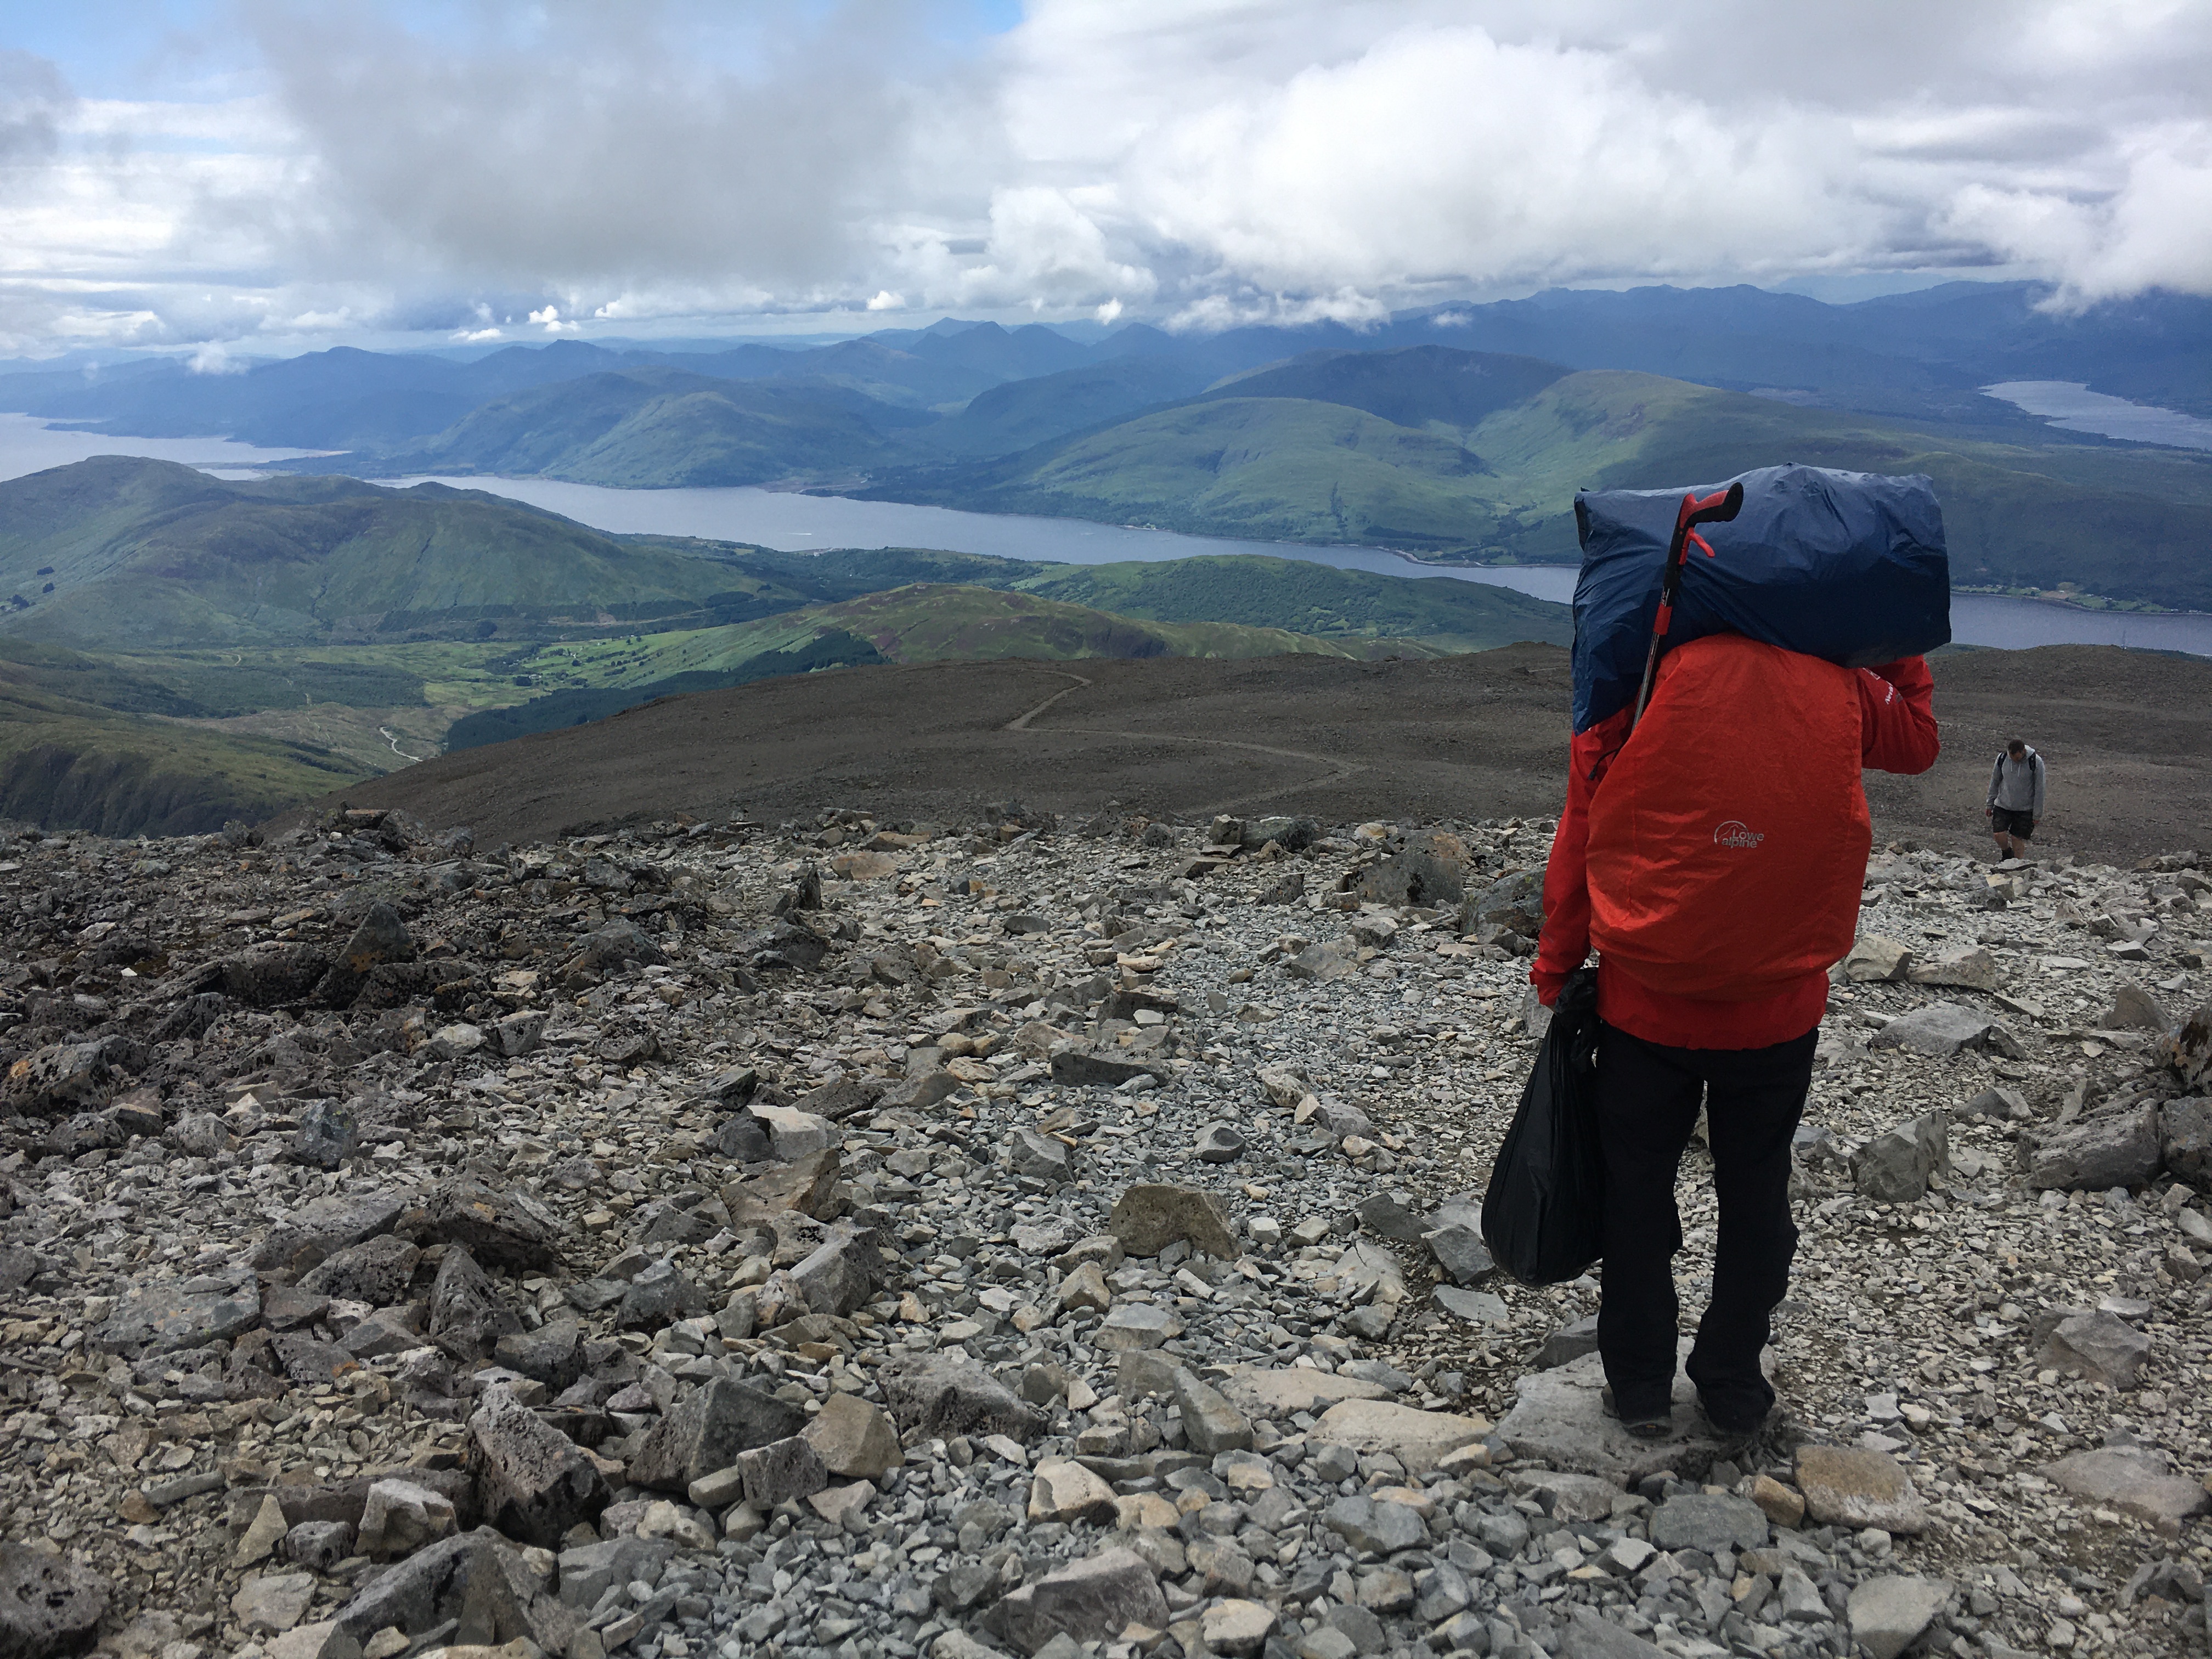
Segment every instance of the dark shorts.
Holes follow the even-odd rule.
[[[2011,836],[2021,840],[2032,839],[2035,823],[2032,811],[2025,810],[2015,811],[1996,806],[1991,811],[1990,819],[1993,833]]]

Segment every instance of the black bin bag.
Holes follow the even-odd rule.
[[[1484,1243],[1499,1267],[1523,1284],[1540,1286],[1579,1277],[1601,1254],[1602,1168],[1596,1139],[1595,1067],[1599,1027],[1595,969],[1583,968],[1571,975],[1560,994],[1516,1112],[1502,1145],[1481,1209]]]

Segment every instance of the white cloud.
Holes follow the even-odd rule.
[[[2157,286],[2212,294],[2212,8],[2200,0],[1862,0],[1849,8],[1788,0],[1037,0],[1008,34],[966,56],[931,41],[926,9],[884,0],[764,0],[742,9],[693,0],[452,9],[439,25],[380,0],[240,0],[234,20],[260,52],[258,78],[220,99],[76,100],[52,64],[0,52],[0,349],[92,341],[162,343],[405,328],[473,337],[526,312],[538,330],[888,310],[1158,319],[1183,328],[1327,317],[1356,324],[1393,308],[1577,283],[1739,281],[1951,269],[2050,278],[2077,306]]]
[[[460,343],[479,343],[504,338],[504,330],[495,325],[477,329],[462,329],[453,331],[448,337],[450,340]]]
[[[186,364],[189,372],[196,374],[212,375],[242,374],[251,366],[246,361],[232,356],[224,343],[218,340],[202,343],[191,355]]]

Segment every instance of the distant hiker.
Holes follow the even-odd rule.
[[[1711,1292],[1686,1368],[1707,1417],[1723,1433],[1747,1434],[1765,1422],[1775,1398],[1759,1364],[1798,1238],[1787,1198],[1792,1139],[1806,1100],[1829,969],[1851,946],[1871,830],[1860,768],[1923,773],[1939,750],[1929,671],[1919,656],[1856,671],[1730,633],[1712,633],[1668,652],[1640,724],[1626,707],[1574,736],[1567,797],[1547,872],[1543,937],[1530,978],[1547,1006],[1595,946],[1601,1025],[1595,1085],[1605,1198],[1599,1342],[1613,1410],[1632,1433],[1655,1439],[1670,1431],[1679,1310],[1670,1260],[1684,1243],[1674,1197],[1678,1164],[1704,1104],[1720,1212]]]
[[[2026,858],[2031,838],[2044,813],[2045,800],[2045,767],[2041,755],[2019,738],[2013,738],[1994,759],[1985,807],[2000,858]]]

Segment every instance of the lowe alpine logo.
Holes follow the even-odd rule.
[[[1716,845],[1739,849],[1754,849],[1765,840],[1765,833],[1753,830],[1740,821],[1729,820],[1718,825],[1713,834],[1713,841]]]

